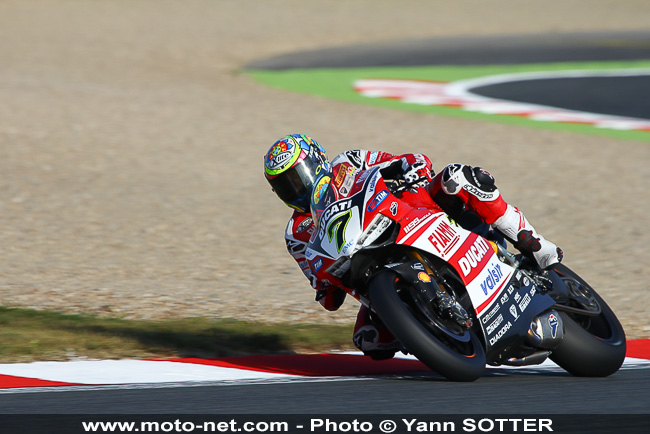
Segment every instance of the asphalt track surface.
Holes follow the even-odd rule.
[[[603,379],[583,379],[560,373],[529,373],[525,370],[490,373],[475,383],[463,384],[449,382],[436,375],[328,380],[272,384],[206,385],[195,387],[165,387],[88,389],[72,391],[33,391],[0,395],[1,413],[54,414],[58,413],[99,414],[113,413],[206,414],[273,414],[284,413],[353,414],[398,413],[457,414],[471,409],[472,413],[622,414],[635,413],[647,414],[650,400],[650,369],[629,369]],[[477,49],[470,39],[450,39],[433,45],[426,41],[320,50],[256,62],[250,68],[279,69],[313,67],[343,67],[401,65],[516,63],[591,60],[625,60],[650,58],[649,33],[626,33],[613,35],[558,35],[534,38],[483,39],[482,49]],[[650,89],[650,77],[639,77],[633,80],[609,80],[606,84],[596,83],[591,79],[579,86],[558,79],[543,86],[560,86],[565,91],[543,92],[523,81],[513,88],[505,85],[482,89],[485,93],[508,94],[510,98],[523,98],[528,102],[539,102],[538,98],[562,95],[565,101],[585,101],[566,91],[568,87],[580,93],[597,85],[608,88],[607,96],[620,95],[632,96],[633,88]],[[608,114],[616,114],[617,108],[605,99],[597,101]],[[638,115],[637,109],[648,111],[647,98],[625,115]],[[597,103],[591,100],[589,106],[594,112]]]
[[[471,65],[502,65],[509,64],[602,61],[645,60],[650,59],[650,31],[635,31],[631,32],[541,34],[516,36],[482,36],[479,43],[475,37],[441,37],[433,39],[407,40],[380,44],[376,43],[330,48],[292,53],[252,62],[247,67],[251,69],[278,70],[309,68],[350,68],[392,66]]]
[[[645,60],[650,59],[650,32],[603,33],[539,35],[529,35],[515,38],[510,36],[490,36],[481,38],[479,45],[474,38],[441,38],[426,40],[397,42],[383,45],[371,44],[339,48],[331,48],[297,53],[261,60],[247,66],[252,69],[279,70],[306,68],[341,68],[397,66],[523,64],[528,63],[550,63],[561,62]],[[645,119],[650,119],[650,74],[630,77],[590,77],[523,80],[471,89],[472,93],[488,97],[594,113]]]
[[[604,77],[556,78],[548,79],[526,80],[473,88],[472,93],[488,97],[562,108],[572,110],[645,119],[650,119],[650,76]]]
[[[12,393],[0,395],[0,407],[2,413],[19,414],[311,414],[375,414],[379,413],[456,414],[466,412],[478,414],[511,414],[532,413],[555,414],[648,414],[650,369],[625,369],[608,378],[576,378],[564,373],[539,373],[523,370],[491,372],[474,383],[452,383],[435,374],[348,379],[325,379],[274,384],[208,385],[193,387],[151,387],[146,388],[66,391]]]

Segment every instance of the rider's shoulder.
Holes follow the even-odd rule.
[[[361,149],[354,149],[345,151],[337,155],[331,162],[332,166],[335,166],[344,163],[346,163],[351,165],[358,169],[363,169],[366,167],[370,151]]]
[[[295,237],[299,234],[305,233],[310,234],[313,226],[313,220],[310,212],[302,212],[295,210],[287,224],[285,232],[287,236],[291,237],[291,236]]]

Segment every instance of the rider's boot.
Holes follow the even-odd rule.
[[[562,250],[553,243],[547,240],[541,235],[537,233],[521,211],[508,203],[505,213],[491,225],[501,232],[508,238],[513,241],[514,246],[526,256],[534,260],[540,268],[545,269],[551,268],[562,260],[563,254]]]

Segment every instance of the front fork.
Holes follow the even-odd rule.
[[[472,325],[472,320],[470,316],[466,311],[449,291],[450,285],[440,274],[435,272],[426,259],[418,251],[412,251],[408,253],[412,259],[416,260],[422,264],[426,273],[434,282],[434,297],[432,301],[438,312],[442,317],[447,317],[453,320],[465,330],[469,330]]]

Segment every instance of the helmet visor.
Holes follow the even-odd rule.
[[[309,205],[308,196],[311,191],[316,175],[317,168],[314,162],[309,159],[305,159],[297,165],[291,168],[275,178],[269,180],[270,185],[281,200],[290,205],[298,207],[304,211]]]

